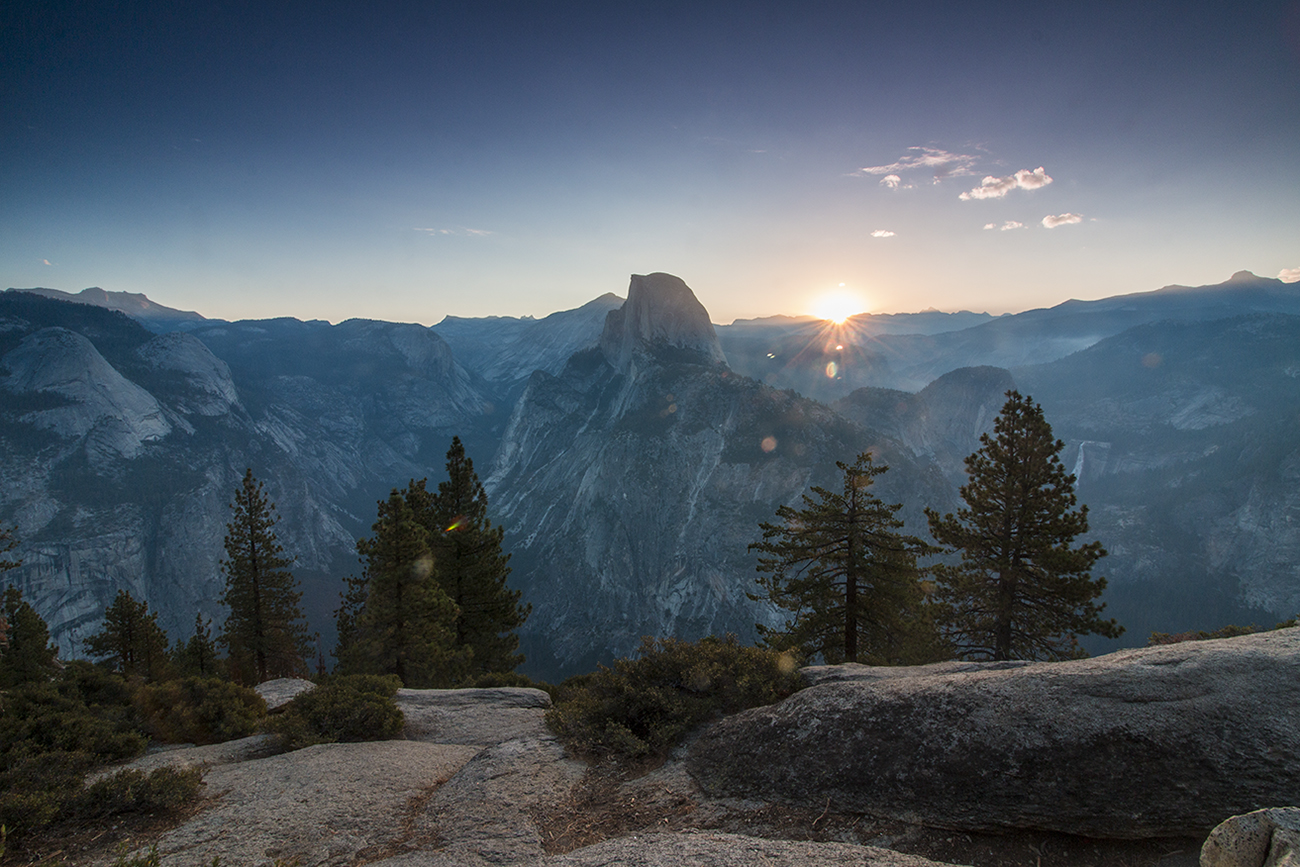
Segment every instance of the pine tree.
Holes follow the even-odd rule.
[[[749,598],[769,601],[794,615],[781,631],[757,626],[764,643],[778,649],[798,646],[808,657],[819,654],[829,663],[852,662],[892,663],[930,661],[936,650],[925,629],[924,600],[917,559],[930,549],[921,539],[898,533],[904,523],[895,516],[902,504],[888,505],[868,491],[875,478],[889,469],[873,464],[870,452],[861,454],[852,466],[836,462],[844,475],[842,494],[814,486],[813,497],[804,494],[802,510],[783,505],[776,513],[782,524],[762,523],[763,540],[749,546],[760,553],[757,582],[764,592]]]
[[[522,661],[515,632],[531,613],[531,605],[520,604],[521,592],[507,587],[509,555],[502,552],[503,528],[489,522],[487,496],[458,437],[453,439],[446,456],[447,480],[439,484],[436,495],[429,495],[421,482],[413,504],[429,532],[437,580],[459,610],[455,625],[456,644],[472,649],[471,674],[513,671]]]
[[[457,615],[456,607],[433,576],[434,563],[428,542],[428,531],[416,520],[407,498],[416,485],[414,481],[406,493],[393,489],[388,500],[379,502],[373,538],[360,540],[356,546],[367,565],[362,579],[349,581],[349,590],[338,612],[339,636],[338,656],[340,673],[396,674],[405,686],[413,688],[450,687],[464,675],[470,655],[467,649],[454,647],[454,625]]]
[[[1012,389],[994,425],[993,436],[982,435],[980,449],[965,460],[969,482],[959,490],[967,507],[942,517],[927,508],[931,532],[939,543],[961,552],[961,564],[935,567],[941,621],[960,655],[970,658],[1009,659],[1056,659],[1080,656],[1076,636],[1091,633],[1115,638],[1123,631],[1114,620],[1101,619],[1104,604],[1095,603],[1106,587],[1105,578],[1091,578],[1091,568],[1107,552],[1095,541],[1072,547],[1075,538],[1088,531],[1087,506],[1076,508],[1075,476],[1067,474],[1058,456],[1065,444],[1054,438],[1040,406]]]
[[[0,648],[0,689],[11,688],[25,683],[42,682],[52,677],[58,668],[56,649],[49,642],[48,626],[31,605],[22,599],[21,591],[11,585],[4,592],[0,615],[7,624],[5,645]]]
[[[147,602],[135,600],[127,590],[120,590],[114,600],[106,609],[102,629],[84,640],[85,649],[91,656],[108,658],[112,668],[127,677],[137,676],[150,680],[162,680],[169,674],[168,645],[166,633],[157,623],[157,612],[149,613]]]
[[[285,557],[273,529],[278,520],[273,506],[249,468],[231,506],[234,514],[225,539],[226,559],[220,563],[227,580],[222,602],[230,609],[219,640],[227,648],[231,677],[240,683],[255,684],[274,677],[301,676],[306,673],[305,657],[308,652],[307,632],[300,606],[301,593],[297,591],[297,582],[288,570],[292,562]]]
[[[211,677],[218,676],[216,649],[211,632],[211,619],[205,620],[201,614],[196,614],[194,632],[187,642],[178,640],[172,655],[179,672],[184,676]]]
[[[21,567],[21,561],[7,559],[3,555],[16,548],[18,543],[13,530],[8,528],[0,527],[0,573]],[[8,646],[8,638],[9,624],[3,611],[0,611],[0,653]]]

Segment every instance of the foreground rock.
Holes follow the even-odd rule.
[[[1227,819],[1213,830],[1202,848],[1200,867],[1296,867],[1300,862],[1300,807],[1285,807],[1259,810]]]
[[[830,842],[826,843],[775,840],[723,833],[687,832],[674,834],[652,834],[631,836],[607,841],[547,860],[546,864],[561,867],[661,867],[665,865],[709,865],[713,867],[826,867],[830,865],[852,865],[856,867],[931,867],[939,862],[875,847]]]
[[[719,722],[696,742],[690,756],[690,769],[707,792],[871,814],[942,827],[976,830],[1035,829],[1106,838],[1201,835],[1229,816],[1294,800],[1300,777],[1300,627],[1244,637],[1120,652],[1095,659],[968,670],[949,664],[903,672],[860,671],[861,678],[815,685],[774,706],[752,710]]]
[[[531,688],[499,687],[438,690],[399,689],[396,700],[405,718],[404,735],[407,739],[438,743],[489,746],[520,738],[549,738],[550,734],[544,723],[544,712],[552,705],[547,692]]]

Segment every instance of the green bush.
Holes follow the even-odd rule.
[[[405,719],[393,698],[401,682],[396,676],[360,675],[335,676],[314,689],[295,698],[282,711],[267,720],[266,729],[279,735],[286,749],[295,749],[320,743],[383,740],[397,737],[402,731]]]
[[[1263,632],[1271,630],[1253,624],[1245,627],[1230,624],[1210,632],[1203,630],[1173,633],[1152,632],[1146,645],[1150,647],[1173,644],[1189,641],[1210,640],[1235,637]],[[1291,619],[1279,623],[1271,629],[1276,630],[1294,627],[1300,624],[1300,615]]]
[[[136,706],[150,735],[163,742],[206,744],[218,743],[251,735],[257,730],[258,722],[266,713],[266,703],[253,689],[215,678],[189,677],[141,687],[136,696]]]
[[[70,801],[67,810],[78,818],[95,819],[126,812],[156,812],[176,809],[196,798],[202,783],[202,771],[197,768],[182,769],[163,767],[148,773],[138,770],[124,770],[101,778],[78,792]]]
[[[779,701],[802,687],[797,660],[791,653],[739,645],[733,634],[723,638],[709,637],[695,643],[672,639],[644,638],[637,660],[619,659],[612,668],[601,666],[596,672],[568,679],[559,688],[558,701],[545,717],[548,724],[576,753],[597,758],[608,756],[626,759],[665,755],[693,729],[718,716]]]

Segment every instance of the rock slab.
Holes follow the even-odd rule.
[[[1210,834],[1202,848],[1200,863],[1202,867],[1297,867],[1300,863],[1300,807],[1262,809],[1230,818],[1219,824]]]
[[[960,671],[950,664],[916,669],[905,676],[851,678],[813,686],[774,706],[751,710],[720,721],[697,740],[690,753],[690,771],[711,795],[753,797],[967,830],[1033,829],[1104,838],[1200,836],[1228,817],[1275,804],[1294,802],[1300,779],[1300,627],[1241,637],[1119,652],[1095,659]]]

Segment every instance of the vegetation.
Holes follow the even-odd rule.
[[[842,494],[814,486],[813,497],[804,494],[802,510],[783,505],[776,513],[782,524],[762,523],[763,540],[749,546],[760,553],[757,582],[764,592],[749,598],[769,600],[780,609],[795,613],[780,631],[757,625],[765,645],[780,650],[797,647],[807,658],[819,655],[832,664],[848,661],[882,664],[929,662],[943,655],[926,614],[918,558],[932,549],[919,538],[899,534],[904,522],[895,516],[902,504],[888,505],[868,491],[875,479],[889,468],[873,464],[870,452],[861,454],[852,466],[836,462],[844,475]]]
[[[210,677],[219,676],[220,670],[215,645],[211,633],[211,619],[205,621],[201,614],[195,614],[195,632],[187,642],[178,641],[172,652],[173,662],[180,676]]]
[[[223,601],[230,611],[221,635],[221,642],[227,649],[231,676],[240,683],[255,684],[275,677],[300,676],[306,674],[307,636],[296,581],[288,570],[292,562],[285,557],[273,529],[278,520],[274,507],[249,468],[232,504],[233,520],[228,526],[224,544],[227,558],[220,563],[227,580]]]
[[[0,618],[5,622],[4,641],[0,645],[0,690],[29,683],[38,683],[49,679],[57,671],[56,650],[49,642],[48,627],[32,606],[23,599],[20,589],[10,586],[5,589],[0,607]]]
[[[1235,637],[1269,631],[1267,628],[1254,625],[1240,626],[1230,624],[1212,631],[1201,630],[1173,633],[1152,632],[1147,643],[1148,647],[1173,644],[1189,641],[1209,640]],[[1277,630],[1295,627],[1300,624],[1300,615],[1274,625],[1271,630]]]
[[[147,602],[135,600],[127,590],[120,590],[113,602],[106,608],[102,629],[84,640],[85,649],[91,656],[106,658],[113,669],[126,677],[138,676],[148,680],[163,680],[169,675],[171,664],[168,655],[168,642],[166,633],[157,623],[157,612],[149,613]]]
[[[391,739],[400,735],[404,724],[403,716],[394,699],[400,682],[396,676],[346,675],[332,677],[320,686],[293,699],[281,712],[267,721],[266,728],[279,735],[286,749],[295,749],[321,743],[350,742]]]
[[[367,568],[360,579],[353,579],[337,613],[339,641],[336,651],[340,672],[394,674],[410,687],[447,687],[493,672],[511,672],[522,661],[515,632],[531,610],[520,603],[520,592],[508,589],[509,557],[501,552],[503,530],[488,521],[486,495],[458,438],[454,438],[447,454],[448,479],[433,494],[427,490],[427,480],[411,481],[403,492],[394,488],[387,501],[380,501],[373,536],[357,543]]]
[[[664,756],[693,729],[718,716],[779,701],[802,687],[796,653],[740,646],[733,634],[724,638],[708,637],[696,643],[672,639],[644,638],[637,660],[619,659],[612,669],[601,665],[596,672],[571,678],[559,687],[557,703],[546,714],[547,723],[575,753],[598,758],[611,757],[622,760]]]
[[[252,735],[267,711],[265,702],[253,689],[213,677],[187,677],[141,687],[135,694],[135,704],[145,731],[155,739],[167,743],[211,744]]]
[[[961,564],[934,566],[938,584],[939,619],[959,656],[968,658],[1013,659],[1060,659],[1081,655],[1076,636],[1090,632],[1116,638],[1124,631],[1115,621],[1100,618],[1105,605],[1095,601],[1106,588],[1105,578],[1091,578],[1090,569],[1106,553],[1098,541],[1073,547],[1074,538],[1088,531],[1087,506],[1076,508],[1075,477],[1066,473],[1058,457],[1065,443],[1055,439],[1039,405],[1012,390],[995,423],[993,436],[983,434],[980,449],[965,460],[969,482],[959,490],[966,506],[955,515],[926,510],[932,535],[939,543],[961,552]]]

